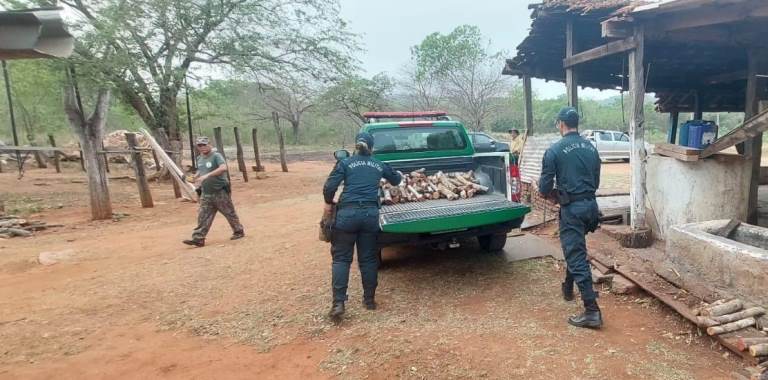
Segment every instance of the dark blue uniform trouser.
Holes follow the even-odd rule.
[[[378,206],[350,206],[344,207],[343,205],[337,210],[335,227],[332,239],[332,278],[333,298],[334,302],[345,302],[347,298],[347,292],[350,268],[353,257],[354,246],[357,246],[359,268],[361,273],[364,292],[364,297],[373,297],[378,283],[377,279],[379,262],[378,257],[379,214]]]
[[[597,294],[593,288],[591,270],[587,257],[587,250],[585,237],[588,232],[593,232],[598,223],[598,207],[596,201],[592,199],[573,202],[566,206],[561,206],[560,213],[560,239],[567,266],[566,282],[574,280],[579,289],[582,300],[587,301],[596,300]]]

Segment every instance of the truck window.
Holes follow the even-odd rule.
[[[374,130],[371,132],[374,137],[374,153],[386,153],[415,152],[449,150],[462,150],[467,147],[467,143],[456,128],[444,127],[402,127],[398,128],[394,128]]]
[[[625,142],[629,142],[629,136],[626,134],[622,134],[620,139],[619,141]]]
[[[485,135],[481,134],[475,134],[474,133],[473,138],[474,143],[481,144],[489,144],[492,142],[491,138]]]
[[[613,136],[610,132],[598,132],[600,137],[600,141],[614,141]]]

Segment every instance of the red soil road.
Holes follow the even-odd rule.
[[[380,311],[368,312],[361,308],[359,276],[353,269],[347,320],[335,327],[324,316],[329,305],[329,246],[317,240],[317,224],[322,208],[319,192],[330,163],[292,163],[290,173],[270,172],[267,179],[242,183],[235,174],[234,198],[248,236],[232,243],[224,218],[217,219],[206,248],[194,249],[179,244],[195,224],[195,205],[174,201],[168,184],[152,185],[156,208],[140,209],[134,182],[114,180],[111,186],[116,211],[129,214],[120,221],[89,222],[85,184],[70,181],[83,176],[73,167],[61,175],[34,169],[18,182],[13,174],[0,174],[0,194],[15,208],[43,209],[31,218],[68,225],[27,239],[0,240],[0,378],[282,378],[528,378],[726,379],[741,364],[654,300],[640,296],[618,297],[603,292],[601,301],[607,325],[601,332],[569,328],[564,319],[580,307],[559,299],[559,280],[563,274],[562,264],[549,258],[509,264],[500,256],[475,253],[473,247],[443,252],[407,247],[385,251],[388,267],[380,273]],[[39,252],[71,250],[74,258],[49,267],[35,263]]]

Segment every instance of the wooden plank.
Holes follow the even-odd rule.
[[[578,108],[578,91],[577,76],[574,68],[569,66],[566,70],[566,85],[567,97],[569,106]],[[573,19],[568,19],[566,27],[566,59],[571,58],[575,52],[575,42],[574,23]]]
[[[690,162],[694,162],[699,160],[699,156],[694,156],[681,154],[673,151],[667,151],[663,149],[656,147],[654,149],[654,153],[664,156],[674,158],[681,161]]]
[[[141,129],[142,135],[143,133],[150,145],[171,174],[171,176],[178,185],[181,191],[183,191],[187,198],[193,201],[197,201],[197,195],[193,185],[184,181],[184,173],[158,143],[151,134],[150,132],[145,129]]]
[[[630,159],[631,171],[630,175],[631,185],[630,196],[631,200],[630,205],[631,209],[630,224],[633,230],[646,228],[645,184],[646,180],[645,161],[646,154],[644,143],[645,130],[644,125],[645,77],[644,68],[644,32],[641,26],[636,26],[634,32],[634,38],[637,44],[636,48],[629,52],[629,92],[631,97],[630,138],[631,144]]]
[[[632,36],[633,32],[632,31],[631,23],[623,20],[619,20],[614,18],[601,22],[601,34],[603,38],[626,38]]]
[[[55,147],[41,147],[37,146],[33,147],[31,146],[27,147],[21,146],[11,146],[5,145],[7,146],[0,146],[0,152],[13,152],[17,151],[24,152],[57,152],[64,153],[63,149]]]
[[[759,101],[764,92],[763,87],[765,82],[758,75],[768,68],[764,54],[760,51],[753,49],[748,49],[747,88],[745,110],[745,118],[749,118],[760,112],[760,105]],[[748,200],[748,211],[747,222],[751,224],[758,224],[758,191],[760,179],[760,170],[762,151],[762,132],[759,132],[745,144],[745,154],[752,159],[752,168],[750,178],[750,188]]]
[[[746,121],[740,127],[736,128],[727,134],[721,137],[702,151],[701,158],[704,158],[743,142],[755,137],[768,129],[768,109],[762,111],[752,118]]]
[[[703,150],[694,148],[666,143],[659,143],[654,146],[654,149],[662,149],[669,152],[673,152],[678,154],[687,155],[699,156]]]
[[[637,43],[634,37],[630,37],[625,39],[608,43],[579,53],[565,58],[563,61],[564,68],[575,66],[587,62],[595,60],[612,55],[628,51],[636,48]]]
[[[727,225],[716,231],[715,232],[714,234],[722,237],[729,238],[733,231],[741,225],[741,221],[740,221],[736,219],[731,219]]]
[[[531,137],[534,133],[533,116],[533,107],[532,103],[533,97],[531,78],[529,75],[523,75],[523,88],[525,120],[526,135]]]
[[[140,197],[141,204],[143,208],[152,208],[154,204],[144,168],[144,164],[141,152],[135,149],[132,154],[132,158],[137,185]],[[138,143],[135,133],[125,133],[125,138],[130,149],[137,147]]]
[[[757,5],[753,3],[751,4],[738,4],[730,6],[706,7],[702,7],[684,12],[676,12],[668,16],[657,17],[654,21],[649,24],[649,30],[653,30],[656,32],[662,32],[686,29],[737,22],[752,17],[759,17],[768,13],[768,8],[765,4]]]

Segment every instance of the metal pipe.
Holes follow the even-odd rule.
[[[14,110],[13,106],[11,90],[9,75],[6,61],[2,59],[2,67],[9,109],[12,133],[14,144],[15,146],[19,146],[19,144],[15,120]],[[20,151],[16,150],[16,155],[18,167],[19,175],[23,174],[22,173],[23,167],[23,163],[21,159],[21,155]]]

